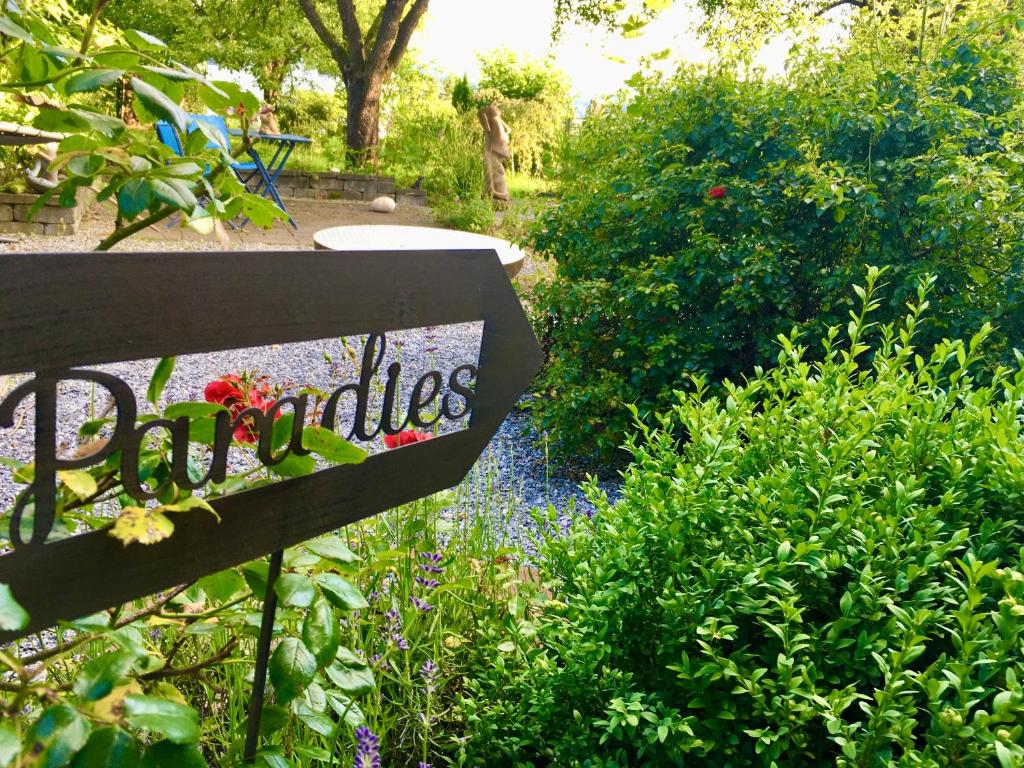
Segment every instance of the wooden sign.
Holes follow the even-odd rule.
[[[288,547],[372,515],[460,483],[540,366],[542,354],[515,293],[494,251],[421,251],[351,253],[305,252],[12,254],[1,257],[3,285],[0,301],[0,374],[33,374],[0,402],[0,429],[12,426],[16,407],[32,396],[35,412],[35,461],[32,482],[19,497],[7,524],[13,549],[0,557],[0,579],[30,615],[30,624],[19,633],[0,633],[1,642],[164,590]],[[166,428],[180,457],[188,455],[189,418],[138,423],[137,395],[120,379],[84,366],[367,334],[359,378],[340,387],[328,401],[319,424],[350,440],[366,441],[411,425],[427,429],[438,419],[468,419],[467,429],[306,476],[212,500],[217,516],[196,513],[179,516],[172,536],[153,545],[123,544],[103,529],[49,542],[58,472],[118,458],[124,491],[142,504],[160,492],[140,482],[138,452],[150,429]],[[303,396],[282,398],[267,409],[218,414],[207,475],[190,479],[185,466],[172,466],[173,481],[187,491],[223,480],[232,433],[245,418],[258,436],[258,458],[268,467],[304,450],[300,436],[309,402]],[[406,399],[397,403],[399,364],[382,369],[388,331],[484,321],[480,356],[449,371],[430,371],[413,383]],[[56,443],[59,382],[83,379],[110,393],[117,410],[110,441],[99,451],[78,459],[59,458]],[[295,413],[293,438],[275,452],[269,438],[276,411]],[[369,419],[369,384],[374,379],[384,382],[383,412]],[[341,424],[336,407],[342,396],[355,400],[355,419]],[[234,322],[211,322],[211,309]]]

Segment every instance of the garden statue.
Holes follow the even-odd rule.
[[[509,194],[505,177],[504,162],[512,156],[509,144],[509,129],[506,123],[502,120],[499,108],[492,104],[478,111],[478,118],[485,132],[485,146],[484,151],[486,195],[492,199],[508,202]]]
[[[59,182],[57,172],[49,168],[49,164],[56,159],[56,144],[41,144],[34,151],[35,156],[32,168],[26,171],[26,181],[30,189],[39,193],[43,193],[55,188]]]
[[[281,133],[274,106],[265,102],[261,107],[258,114],[260,123],[259,129],[261,133],[272,135],[278,135]]]

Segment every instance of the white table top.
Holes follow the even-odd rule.
[[[325,250],[350,251],[402,250],[471,250],[494,249],[510,277],[515,276],[522,268],[526,255],[524,251],[511,243],[498,238],[468,232],[428,227],[380,225],[337,226],[314,233],[314,247]]]

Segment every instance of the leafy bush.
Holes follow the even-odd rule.
[[[871,272],[862,313],[856,315],[843,345],[837,328],[827,332],[822,363],[812,363],[793,337],[782,337],[777,366],[715,397],[701,384],[628,444],[634,458],[616,505],[591,488],[596,515],[577,522],[567,537],[548,537],[540,552],[554,595],[515,625],[490,632],[464,703],[472,730],[468,746],[471,764],[533,766],[1019,766],[1024,758],[1024,538],[1020,514],[1024,497],[1024,356],[981,386],[974,377],[990,327],[966,343],[945,341],[921,357],[912,338],[922,328],[922,299],[899,329],[883,325],[875,353],[869,356],[867,308],[876,309]]]
[[[856,38],[846,50],[795,60],[789,84],[689,70],[666,82],[637,82],[638,94],[588,119],[565,160],[561,203],[543,219],[532,245],[557,263],[557,278],[537,295],[538,324],[551,354],[536,408],[544,427],[569,451],[610,457],[630,425],[622,402],[635,403],[643,415],[669,405],[687,373],[705,373],[714,381],[745,374],[772,359],[775,336],[797,326],[812,338],[844,319],[851,305],[846,289],[868,261],[891,266],[892,291],[881,317],[895,319],[923,273],[938,275],[927,340],[968,335],[988,319],[998,325],[992,351],[1001,352],[1024,337],[1024,205],[1024,100],[1019,83],[1019,38],[993,20],[986,24],[962,22],[929,61],[888,56]]]
[[[309,137],[319,144],[323,144],[339,137],[343,142],[346,130],[346,114],[344,98],[334,94],[302,90],[295,90],[283,97],[277,106],[277,114],[281,129],[287,132]],[[343,161],[343,151],[339,156]]]
[[[436,222],[446,228],[482,233],[489,233],[494,226],[495,221],[494,210],[490,201],[480,198],[463,201],[455,201],[441,200],[434,207],[433,211]]]

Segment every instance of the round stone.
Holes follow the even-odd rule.
[[[380,196],[373,200],[370,205],[371,211],[379,213],[393,213],[396,209],[397,205],[395,200],[388,196]]]

